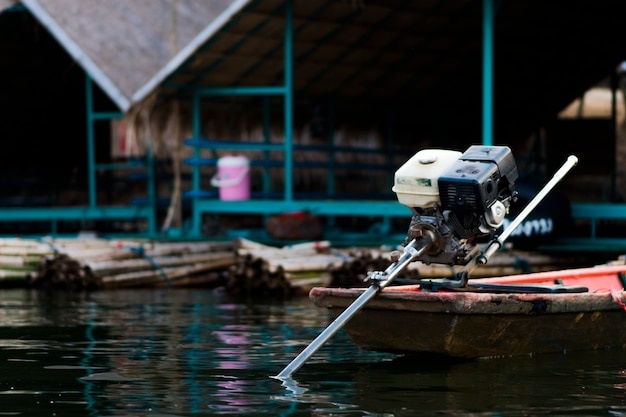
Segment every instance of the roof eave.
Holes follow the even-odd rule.
[[[121,110],[125,112],[130,106],[131,102],[115,84],[102,70],[80,47],[62,28],[41,5],[38,0],[21,0],[22,3],[57,40],[73,58],[90,76]]]
[[[150,95],[165,79],[173,73],[205,43],[213,36],[237,14],[253,0],[236,0],[204,29],[186,46],[182,49],[164,66],[149,80],[132,95],[132,103],[140,102]]]

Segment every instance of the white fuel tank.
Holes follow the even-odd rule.
[[[440,203],[438,183],[438,178],[463,154],[458,151],[435,149],[425,149],[418,152],[405,163],[395,172],[394,183],[392,190],[397,196],[400,203],[409,207],[428,208]]]

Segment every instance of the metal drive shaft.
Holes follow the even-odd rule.
[[[383,288],[389,284],[410,262],[418,257],[424,252],[429,249],[432,243],[432,239],[430,235],[426,235],[418,240],[414,239],[404,248],[404,251],[398,261],[389,266],[385,271],[379,274],[374,278],[374,282],[349,306],[315,339],[288,365],[275,377],[282,380],[289,379],[294,372],[296,371],[362,308]]]
[[[497,252],[502,247],[504,243],[521,223],[525,220],[532,211],[578,162],[578,158],[571,154],[566,161],[561,167],[545,185],[526,206],[522,211],[495,240],[491,241],[487,247],[482,253],[475,257],[464,267],[463,271],[469,274],[479,265],[483,265],[487,263],[491,256]]]

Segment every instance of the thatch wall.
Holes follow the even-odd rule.
[[[427,147],[436,147],[463,150],[471,144],[480,143],[475,126],[451,125],[430,129],[427,120],[420,119],[420,113],[409,106],[403,108],[398,105],[391,122],[381,105],[362,105],[335,103],[334,131],[330,132],[328,106],[300,101],[295,108],[293,144],[312,145],[329,145],[331,136],[335,146],[382,150],[380,154],[362,153],[336,153],[334,157],[338,164],[347,166],[375,164],[384,164],[387,160],[383,152],[390,147],[397,151],[405,151],[393,159],[393,168],[388,170],[348,169],[336,170],[334,178],[337,193],[390,194],[390,175],[413,153]],[[606,112],[606,100],[590,99],[583,106],[583,118],[567,118],[569,109],[562,114],[562,118],[537,134],[524,139],[509,140],[498,137],[497,144],[511,145],[517,160],[523,178],[545,182],[572,152],[581,158],[580,165],[567,176],[560,187],[574,201],[608,201],[612,199],[611,172],[613,157],[610,121]],[[232,100],[203,103],[202,137],[229,141],[259,143],[265,142],[262,103]],[[186,101],[180,101],[180,135],[177,143],[172,136],[171,102],[154,100],[152,110],[138,111],[133,121],[139,125],[138,153],[144,153],[146,133],[155,138],[156,158],[167,159],[178,153],[182,159],[192,157],[192,148],[185,146],[176,147],[185,139],[192,137],[190,104]],[[323,168],[294,168],[294,191],[325,192],[328,186],[328,170]],[[626,125],[621,115],[617,153],[617,181],[618,199],[624,199],[626,179]],[[284,139],[282,102],[272,104],[269,143],[282,143]],[[328,162],[329,154],[317,151],[294,151],[294,162]],[[271,168],[271,191],[278,192],[283,191],[284,173],[282,169]],[[263,168],[253,168],[253,190],[260,191],[262,186]],[[203,189],[210,189],[210,179],[216,171],[216,167],[203,167]],[[201,156],[218,158],[233,152],[226,150],[209,151],[202,149]],[[252,161],[266,158],[265,152],[250,151],[243,153]],[[277,161],[283,160],[283,152],[269,152],[267,158]],[[191,166],[181,166],[182,174],[191,172]],[[183,182],[183,187],[190,190],[191,182]],[[151,120],[149,130],[145,130],[146,120]],[[394,140],[388,143],[389,134]]]
[[[389,129],[384,118],[371,109],[372,114],[355,117],[353,112],[338,113],[332,136],[334,146],[354,148],[357,152],[337,152],[332,156],[338,166],[350,166],[350,169],[337,169],[335,175],[336,193],[369,193],[379,195],[390,192],[389,175],[393,170],[371,170],[354,167],[389,163],[386,153],[388,147],[386,133]],[[148,137],[153,139],[152,145],[157,159],[173,159],[177,155],[183,160],[193,155],[193,148],[181,144],[184,140],[193,136],[191,124],[191,113],[188,103],[180,102],[180,114],[174,117],[172,102],[155,102],[152,107],[136,111],[126,118],[127,134],[132,145],[126,145],[127,156],[145,155]],[[202,137],[233,142],[262,143],[266,141],[263,123],[263,115],[260,106],[237,103],[203,105]],[[318,108],[311,110],[305,106],[297,108],[294,124],[293,143],[303,145],[329,146],[331,134],[327,118],[321,115]],[[326,192],[328,185],[328,168],[301,168],[295,167],[293,180],[295,191]],[[391,147],[397,154],[392,161],[392,166],[398,167],[413,153],[429,144],[426,139],[395,143]],[[268,143],[284,143],[284,126],[281,106],[272,106]],[[326,151],[296,150],[293,154],[294,163],[303,162],[326,163],[330,157]],[[284,161],[283,151],[245,151],[244,155],[251,160],[263,160]],[[280,193],[284,188],[284,170],[271,167],[271,191]],[[254,168],[252,172],[253,190],[260,191],[262,186],[263,168]],[[210,189],[210,179],[216,171],[216,167],[203,167],[203,188]],[[217,158],[234,153],[229,150],[212,151],[203,149],[200,156],[208,158]],[[192,166],[182,165],[182,174],[190,174]],[[379,150],[379,153],[359,153],[358,149]],[[176,118],[179,122],[178,133],[174,133]],[[183,186],[188,189],[192,186],[187,182]]]

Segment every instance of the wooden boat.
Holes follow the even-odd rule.
[[[564,270],[494,278],[472,279],[465,288],[428,288],[427,284],[386,287],[345,325],[345,330],[357,346],[364,349],[397,353],[428,354],[465,358],[504,356],[626,346],[626,265]],[[315,305],[328,308],[333,314],[339,314],[359,296],[364,289],[314,288],[309,295]]]

